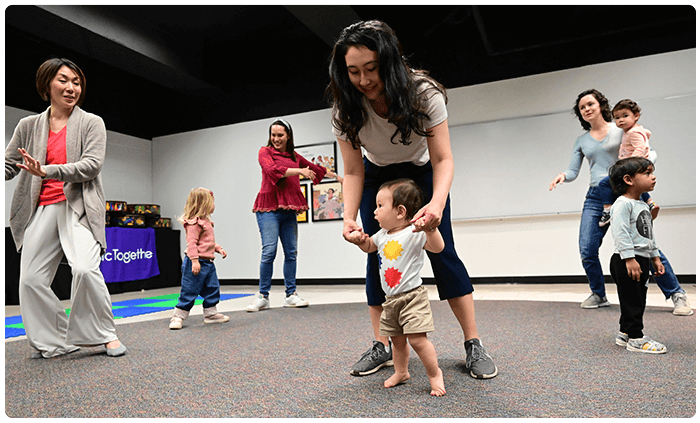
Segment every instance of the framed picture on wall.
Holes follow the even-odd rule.
[[[309,220],[309,211],[308,209],[303,212],[304,213],[297,214],[297,222],[300,223],[307,223]],[[302,183],[301,185],[300,183],[301,191],[306,201],[307,206],[308,204],[308,184],[306,184]]]
[[[313,144],[295,147],[295,153],[299,154],[309,161],[315,164],[337,173],[336,141],[332,141],[332,142]],[[309,180],[302,176],[301,180]]]
[[[312,185],[312,221],[343,220],[344,207],[342,191],[342,186],[340,182],[335,181],[333,182],[323,182]]]

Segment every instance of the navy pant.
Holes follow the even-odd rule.
[[[196,299],[200,294],[204,300],[202,305],[205,309],[215,306],[220,300],[220,286],[215,267],[213,262],[206,260],[199,260],[200,268],[200,272],[195,276],[192,272],[192,262],[190,258],[185,255],[182,267],[182,273],[181,292],[178,303],[176,307],[186,311],[190,311],[194,305]]]
[[[433,171],[430,162],[421,167],[409,162],[399,163],[381,167],[373,164],[364,157],[365,173],[364,187],[359,211],[365,233],[372,235],[381,228],[374,217],[374,211],[376,207],[376,195],[382,183],[401,178],[408,178],[413,180],[421,190],[426,204],[432,199],[433,189]],[[432,267],[439,295],[441,300],[456,298],[472,293],[473,287],[466,269],[455,250],[451,223],[450,200],[448,196],[441,222],[438,228],[445,242],[445,249],[440,254],[427,253]],[[368,306],[380,306],[385,300],[385,294],[381,286],[377,253],[370,253],[367,260],[366,287]]]

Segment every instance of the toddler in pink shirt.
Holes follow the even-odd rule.
[[[620,145],[618,159],[623,159],[631,157],[643,157],[655,162],[655,153],[650,149],[649,140],[652,132],[638,124],[641,112],[641,109],[637,103],[630,99],[626,99],[618,102],[614,107],[612,111],[616,126],[624,131]],[[611,216],[610,212],[612,204],[618,195],[612,191],[609,181],[609,176],[600,181],[598,186],[603,204],[603,213],[599,222],[599,226],[603,227],[610,223]],[[641,197],[649,206],[653,219],[657,216],[660,208],[653,201],[647,192]]]
[[[220,298],[220,286],[214,263],[214,252],[221,254],[224,259],[227,255],[223,248],[215,242],[213,230],[214,223],[209,219],[215,208],[213,192],[204,188],[197,188],[190,191],[182,216],[178,219],[185,227],[187,246],[183,262],[182,271],[181,293],[169,325],[169,329],[181,329],[183,321],[187,319],[197,297],[201,295],[204,300],[202,304],[205,323],[223,323],[228,321],[229,317],[218,312],[216,307]]]

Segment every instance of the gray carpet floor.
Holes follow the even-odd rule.
[[[181,331],[169,331],[167,319],[118,326],[119,336],[129,349],[125,357],[107,358],[102,347],[86,348],[62,358],[30,360],[31,349],[25,341],[5,343],[5,412],[8,417],[74,418],[115,417],[269,417],[416,418],[439,417],[463,418],[476,417],[692,417],[696,412],[696,316],[676,317],[666,309],[648,308],[645,317],[645,333],[669,346],[669,354],[655,355],[628,352],[614,343],[620,307],[616,306],[598,310],[581,310],[579,304],[514,301],[476,301],[477,321],[481,338],[499,368],[499,376],[490,380],[471,379],[464,368],[463,336],[447,302],[431,302],[437,330],[429,336],[436,348],[448,395],[440,398],[431,397],[425,370],[412,350],[409,368],[412,377],[407,383],[391,389],[382,388],[382,382],[394,372],[388,367],[368,377],[350,377],[349,369],[371,342],[371,329],[365,304],[318,305],[303,309],[273,309],[257,313],[231,312],[228,324],[204,325],[200,316],[192,316]]]

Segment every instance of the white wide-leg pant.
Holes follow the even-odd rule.
[[[90,231],[79,222],[79,217],[65,201],[55,204],[38,207],[25,232],[21,256],[19,294],[22,317],[29,343],[47,359],[74,350],[76,345],[81,346],[101,345],[117,339],[116,330],[111,309],[111,299],[100,269],[100,246]],[[66,315],[63,306],[50,287],[64,253],[72,271],[71,302],[70,317]]]

